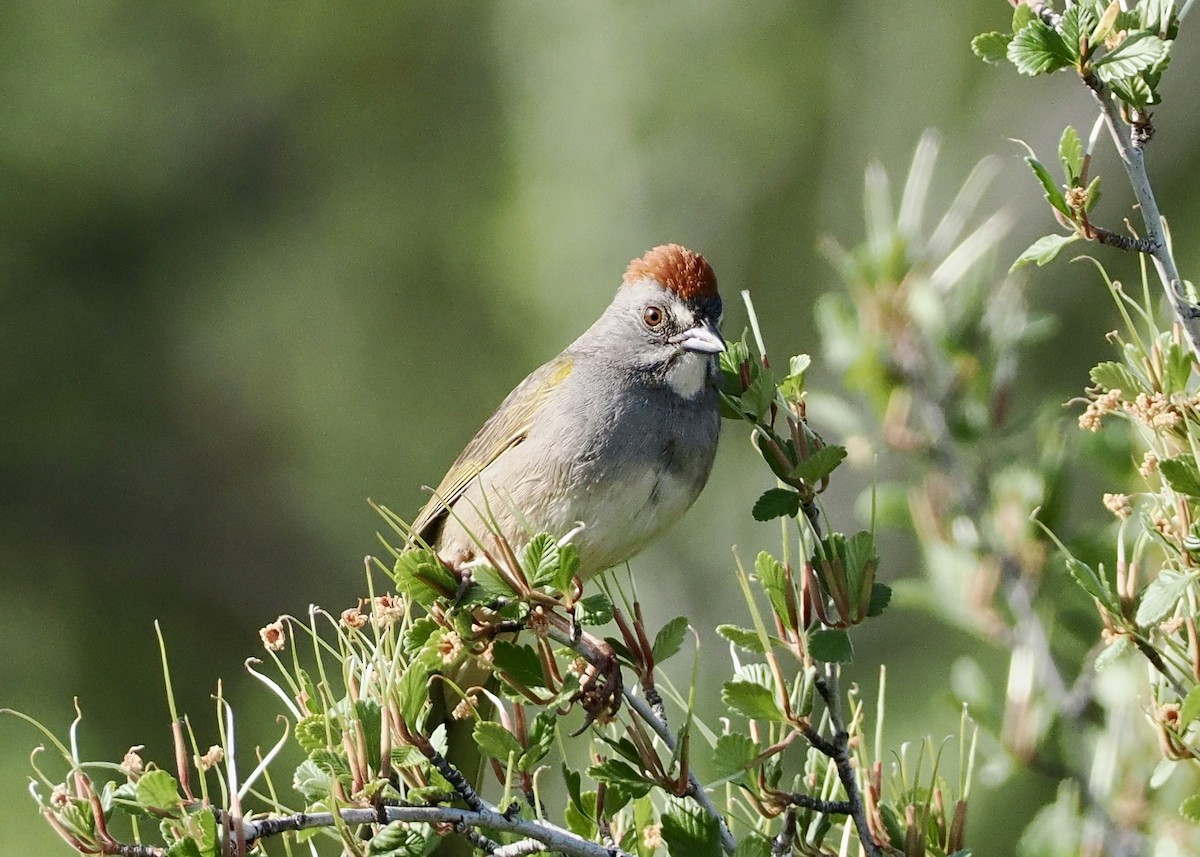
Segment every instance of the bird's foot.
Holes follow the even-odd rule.
[[[581,734],[595,722],[606,723],[619,711],[623,690],[623,681],[620,663],[612,647],[602,640],[589,638],[588,666],[582,674],[580,688],[572,698],[572,702],[579,702],[585,713],[584,723],[571,737]]]

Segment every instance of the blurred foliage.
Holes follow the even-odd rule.
[[[1093,111],[1083,94],[983,67],[965,47],[978,31],[996,28],[1005,4],[976,4],[949,14],[940,3],[794,2],[683,4],[406,3],[367,9],[213,3],[183,8],[124,2],[9,2],[0,36],[0,87],[6,120],[0,140],[0,402],[1,701],[65,728],[75,693],[86,703],[99,757],[144,741],[162,757],[165,718],[149,619],[162,618],[180,673],[196,676],[180,705],[203,712],[213,677],[225,676],[230,696],[245,686],[239,669],[266,614],[354,602],[360,580],[356,558],[375,545],[367,495],[411,509],[513,382],[583,329],[607,301],[626,260],[664,239],[693,244],[712,260],[726,290],[752,286],[767,337],[785,353],[813,349],[816,327],[805,308],[832,278],[812,236],[858,229],[861,166],[873,156],[898,167],[924,127],[940,127],[951,174],[986,152],[1002,153],[1001,194],[1020,213],[1010,256],[1050,227],[1007,137],[1050,151],[1067,121],[1086,128]],[[771,537],[747,515],[728,514],[718,495],[757,496],[762,487],[743,443],[724,445],[712,487],[683,525],[637,563],[643,602],[666,603],[708,629],[733,588],[728,545],[756,551]],[[1029,296],[1036,310],[1064,317],[1063,335],[1033,350],[1011,391],[1015,409],[1074,395],[1116,318],[1086,269],[1057,265]],[[894,671],[916,663],[931,677],[950,673],[954,652],[976,650],[980,673],[995,680],[1005,664],[957,630],[893,609],[855,639],[863,676],[885,651]],[[54,835],[33,820],[21,785],[29,734],[9,723],[0,728],[0,852],[55,853]],[[1155,180],[1189,200],[1199,179],[1196,111],[1163,109],[1156,118]],[[1054,794],[1054,779],[1026,772],[981,794],[971,825],[1011,827]],[[1064,501],[1064,514],[1091,503],[1126,446],[1107,435]],[[934,686],[914,679],[891,688],[891,723],[929,723]],[[1181,41],[1160,91],[1168,106],[1190,91],[1196,47]],[[1172,211],[1180,267],[1195,269],[1195,213]],[[703,580],[683,591],[654,577],[667,559]],[[1123,213],[1129,197],[1110,183],[1099,209]],[[890,554],[886,580],[916,567],[916,555]],[[828,505],[851,504],[856,490],[833,487]],[[1109,269],[1128,279],[1135,263],[1119,257]],[[951,730],[958,712],[947,704],[941,731]],[[743,323],[731,301],[730,330]]]

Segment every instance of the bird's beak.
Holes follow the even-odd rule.
[[[726,351],[726,344],[721,334],[712,320],[705,318],[701,323],[680,335],[676,342],[684,351],[703,354],[718,354]]]

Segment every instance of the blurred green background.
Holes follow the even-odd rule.
[[[83,755],[119,759],[128,745],[146,743],[146,757],[169,759],[168,721],[151,622],[163,621],[179,699],[206,741],[214,738],[211,695],[219,678],[239,709],[242,747],[276,736],[271,700],[243,675],[242,660],[259,652],[257,629],[281,612],[303,613],[311,602],[339,611],[364,591],[361,556],[377,549],[369,497],[410,515],[485,417],[519,378],[582,331],[606,307],[627,261],[658,242],[679,241],[705,253],[727,297],[726,331],[736,336],[746,323],[737,290],[750,288],[776,354],[819,351],[809,306],[835,279],[815,250],[819,234],[860,241],[863,167],[878,157],[899,185],[921,131],[932,126],[945,138],[934,198],[943,205],[978,157],[999,154],[1003,175],[988,199],[1019,213],[1009,257],[1054,226],[1010,136],[1049,153],[1066,121],[1089,129],[1094,113],[1085,92],[1063,76],[1032,82],[979,63],[967,48],[972,34],[1005,26],[1007,3],[754,2],[403,2],[365,5],[10,1],[0,37],[0,701],[65,731],[76,695],[84,708]],[[748,508],[769,481],[738,427],[728,426],[712,485],[680,526],[633,565],[654,625],[685,612],[703,632],[709,686],[724,669],[724,646],[710,630],[739,601],[729,553],[774,546],[778,528],[753,522]],[[890,743],[949,732],[958,716],[943,692],[952,660],[979,645],[914,613],[894,610],[860,634],[852,677],[870,688],[884,654],[890,666]],[[1091,269],[1061,264],[1033,274],[1033,304],[1060,317],[1059,335],[1025,366],[1022,400],[1067,399],[1083,386],[1114,315]],[[1172,100],[1193,85],[1196,51],[1179,44],[1150,158],[1184,271],[1195,270],[1195,210],[1200,112]],[[0,854],[67,854],[24,793],[33,729],[0,719]],[[1053,781],[1022,773],[974,793],[971,839],[982,856],[1011,853],[1011,836],[1053,792]],[[1117,227],[1130,199],[1106,152],[1104,215]],[[858,485],[838,486],[829,503],[848,528]],[[915,572],[901,545],[884,555],[885,580]],[[1113,275],[1131,277],[1133,261],[1106,254]],[[981,656],[999,683],[1001,662]]]

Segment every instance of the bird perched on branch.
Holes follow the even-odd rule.
[[[677,244],[656,247],[629,264],[614,300],[595,323],[560,354],[528,376],[508,396],[461,453],[412,525],[412,533],[434,549],[444,564],[459,571],[484,551],[495,556],[498,538],[518,552],[536,533],[571,534],[580,560],[577,574],[583,579],[630,559],[682,516],[698,496],[709,476],[717,447],[720,418],[717,387],[719,354],[726,349],[719,328],[723,308],[712,269],[703,257]],[[448,761],[478,789],[484,761],[471,737],[472,723],[448,716],[458,700],[448,688],[443,699],[435,699],[435,721],[447,722]],[[463,665],[452,677],[462,690],[489,680],[482,666]],[[470,844],[453,836],[440,844],[438,854],[453,857],[471,852]]]
[[[580,558],[579,575],[584,578],[628,560],[680,518],[696,499],[709,477],[717,446],[720,420],[717,389],[718,356],[726,347],[719,330],[723,308],[713,270],[702,256],[675,243],[656,247],[629,264],[615,298],[598,320],[563,352],[533,372],[512,391],[459,456],[411,527],[452,568],[462,568],[498,533],[518,549],[539,531],[560,535],[573,531]]]

